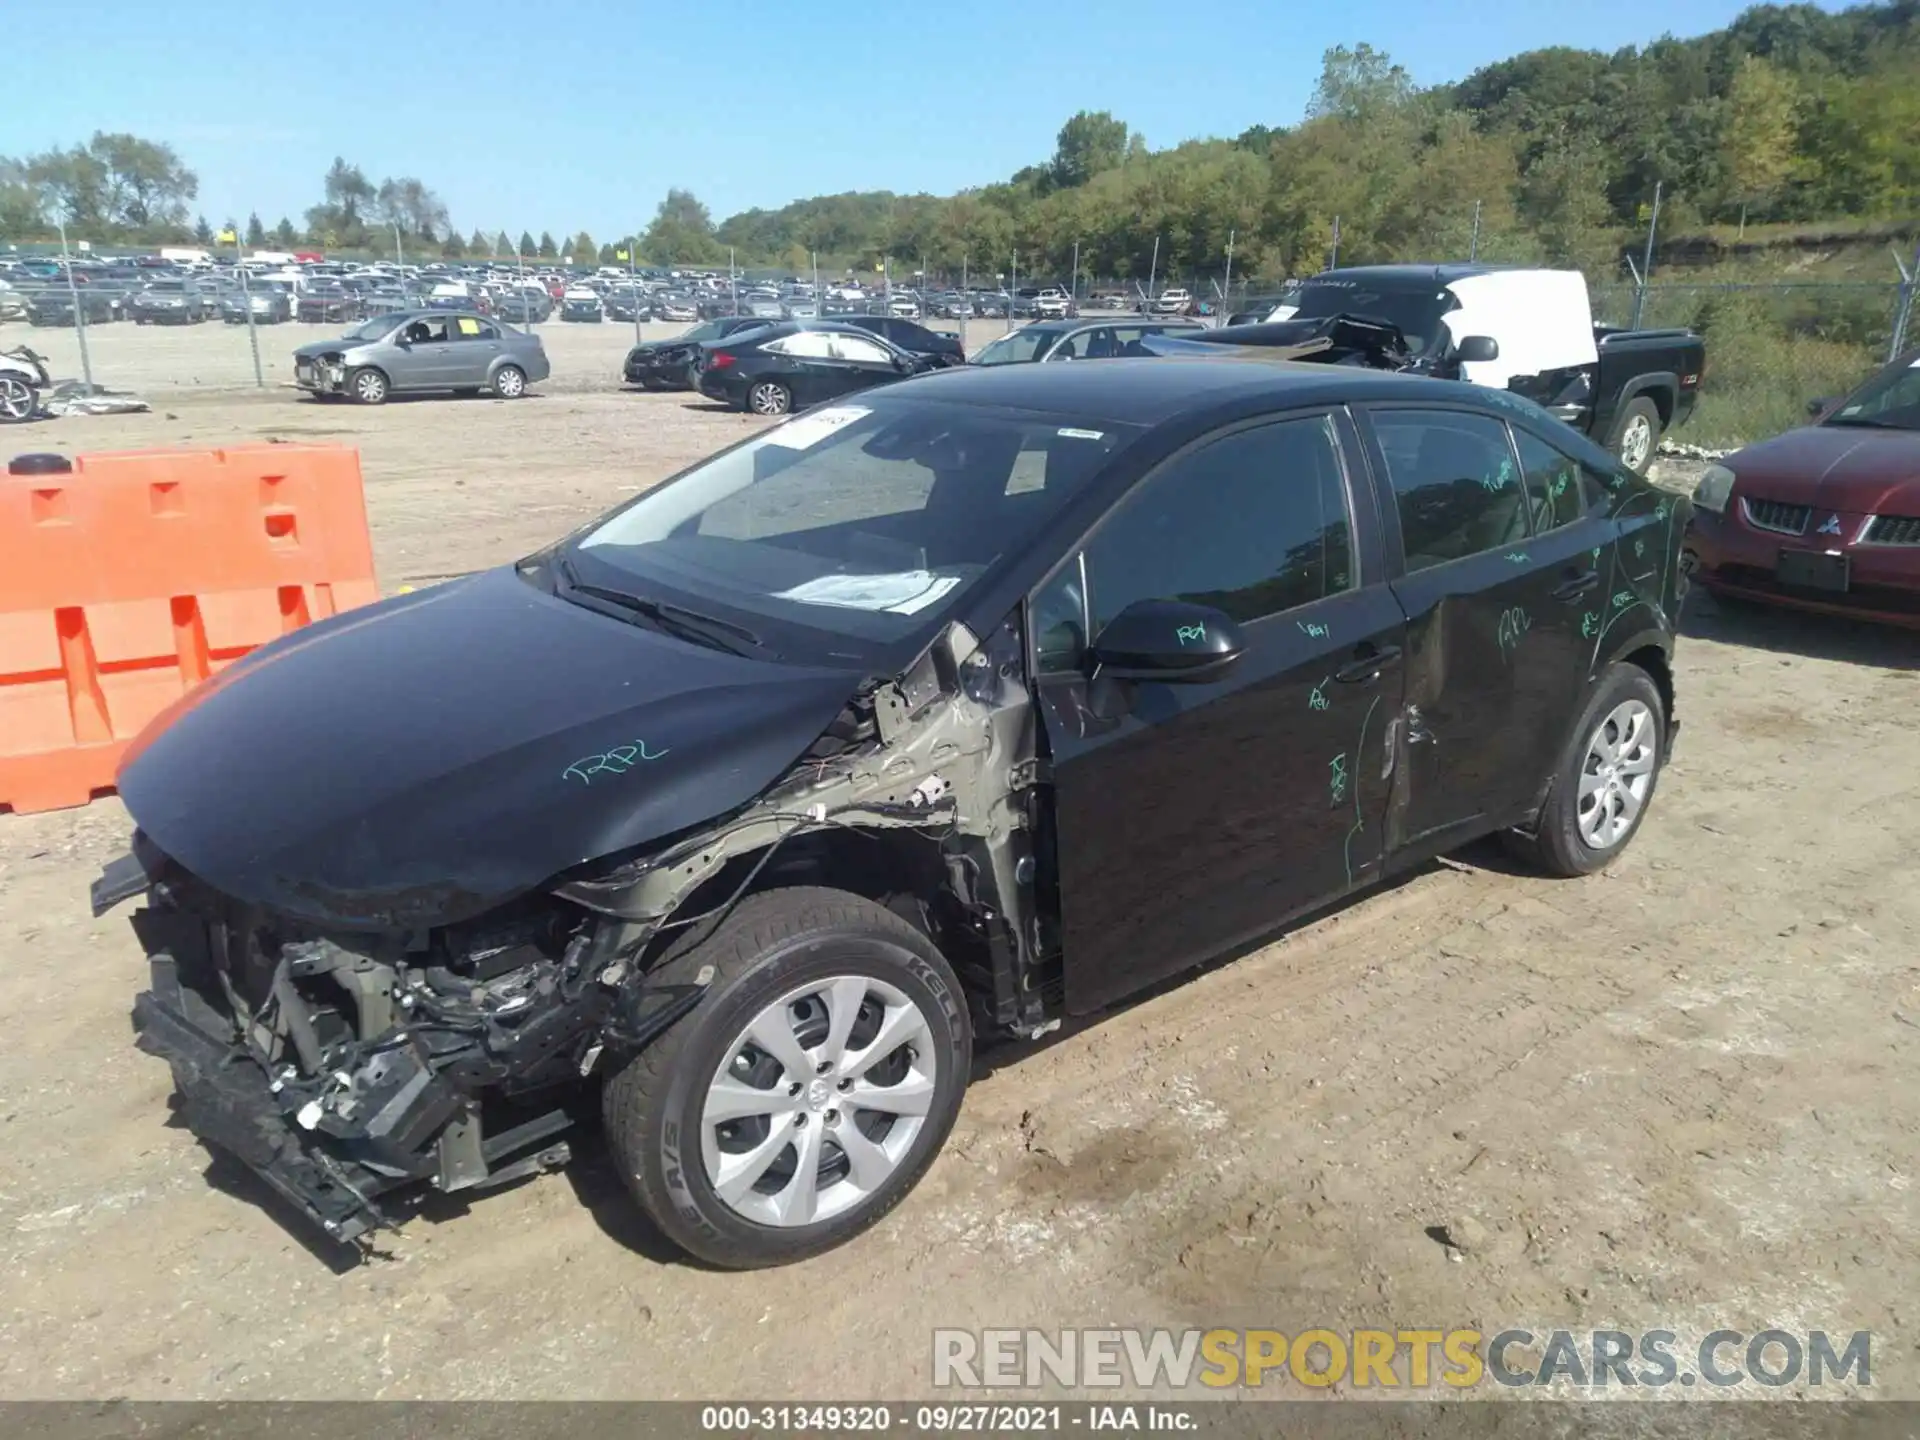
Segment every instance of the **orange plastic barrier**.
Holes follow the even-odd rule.
[[[346,447],[273,445],[210,451],[117,452],[76,457],[72,474],[0,475],[0,809],[28,812],[80,805],[111,788],[121,752],[149,720],[194,684],[260,645],[318,619],[377,599],[358,453]]]

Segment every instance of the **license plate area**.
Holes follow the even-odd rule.
[[[1811,551],[1782,549],[1778,554],[1775,579],[1783,586],[1799,589],[1831,593],[1845,593],[1850,586],[1850,562],[1846,555]]]

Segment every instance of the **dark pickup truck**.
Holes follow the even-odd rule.
[[[1608,449],[1637,474],[1646,472],[1661,436],[1691,417],[1706,363],[1702,337],[1685,329],[1633,330],[1593,323],[1584,278],[1577,272],[1462,265],[1394,265],[1331,270],[1295,284],[1265,320],[1149,341],[1156,354],[1189,353],[1220,344],[1274,348],[1284,358],[1418,373],[1506,388],[1534,401]]]

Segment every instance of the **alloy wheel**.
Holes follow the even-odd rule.
[[[1651,422],[1643,415],[1636,414],[1628,420],[1621,439],[1621,459],[1624,464],[1638,473],[1647,462],[1652,448],[1653,434]]]
[[[699,1128],[706,1176],[719,1200],[748,1220],[775,1227],[802,1227],[852,1211],[872,1198],[906,1160],[934,1102],[940,1060],[929,1019],[903,991],[872,976],[846,975],[811,981],[764,1007],[726,1048],[704,1098]]]
[[[515,367],[505,366],[496,374],[494,385],[495,393],[502,398],[517,398],[523,393],[525,386],[525,375]]]
[[[32,387],[13,377],[0,377],[0,416],[11,422],[24,421],[31,416],[35,408],[35,393]]]
[[[387,388],[386,380],[378,372],[364,371],[353,380],[356,398],[366,404],[379,404],[385,399]]]
[[[749,403],[755,413],[765,415],[775,415],[787,412],[790,404],[790,397],[783,387],[769,382],[754,385],[749,395]]]
[[[1608,850],[1622,841],[1636,822],[1651,788],[1658,757],[1657,725],[1651,709],[1639,699],[1627,699],[1608,713],[1590,737],[1579,777],[1575,819],[1582,840],[1593,850]]]

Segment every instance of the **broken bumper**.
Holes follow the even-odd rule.
[[[344,393],[346,381],[346,368],[342,365],[335,365],[318,362],[301,361],[296,364],[295,383],[297,387],[317,393]]]
[[[243,1048],[224,1037],[231,1027],[204,999],[180,984],[173,961],[156,957],[151,963],[153,988],[135,998],[133,1018],[139,1049],[168,1061],[177,1087],[181,1117],[197,1139],[237,1159],[332,1239],[345,1243],[390,1222],[373,1201],[381,1190],[401,1182],[329,1153],[284,1113],[264,1071]]]

